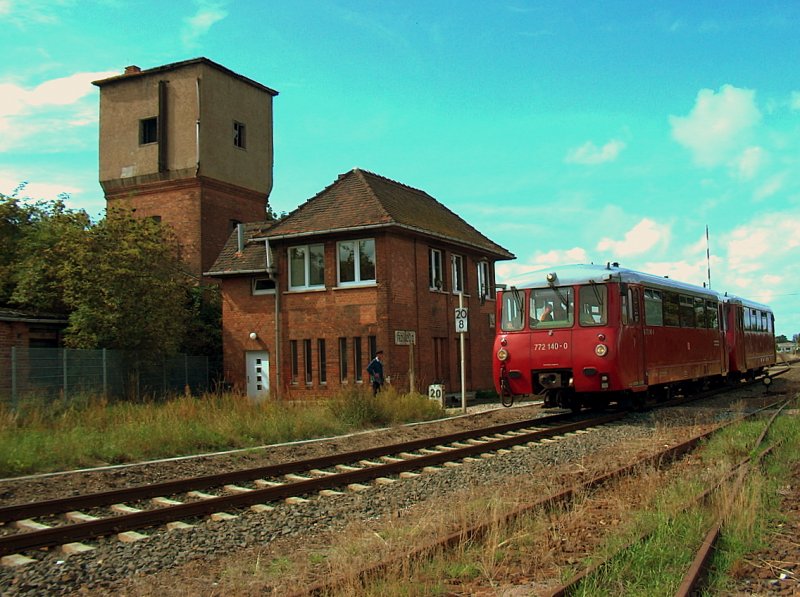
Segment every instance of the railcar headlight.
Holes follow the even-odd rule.
[[[602,357],[606,356],[607,352],[608,354],[608,349],[607,345],[603,344],[598,344],[595,348],[595,352],[597,356]]]
[[[508,351],[504,348],[502,348],[497,351],[497,355],[496,355],[499,361],[503,362],[507,359],[509,355]]]

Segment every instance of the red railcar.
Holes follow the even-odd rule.
[[[577,409],[585,406],[602,407],[610,402],[643,399],[649,393],[657,398],[667,396],[677,386],[709,381],[722,381],[728,377],[730,356],[724,331],[723,301],[719,294],[708,289],[608,264],[563,266],[549,271],[536,272],[523,284],[499,292],[497,303],[497,332],[493,368],[496,389],[506,400],[515,395],[543,395],[546,405]]]
[[[751,379],[760,374],[768,367],[776,363],[776,349],[774,335],[774,315],[768,306],[738,297],[725,295],[723,299],[723,305],[727,344],[729,349],[730,377],[734,379]]]

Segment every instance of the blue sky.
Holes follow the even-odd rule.
[[[511,282],[523,272],[564,263],[617,261],[628,267],[697,284],[706,281],[705,225],[710,229],[712,287],[770,304],[776,312],[777,333],[800,334],[800,78],[800,3],[793,1],[661,2],[403,1],[211,0],[0,0],[0,57],[0,192],[9,193],[24,180],[28,196],[47,199],[68,192],[71,204],[99,217],[105,207],[97,173],[97,91],[90,81],[121,73],[127,64],[149,68],[202,55],[280,92],[275,99],[275,185],[269,202],[276,211],[290,211],[353,167],[360,167],[427,191],[518,258],[498,266],[498,282]]]

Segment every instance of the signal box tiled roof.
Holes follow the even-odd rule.
[[[425,192],[361,169],[354,169],[339,176],[336,181],[281,220],[245,224],[243,249],[239,251],[237,231],[232,233],[218,258],[206,275],[219,276],[249,274],[266,272],[264,239],[272,241],[330,234],[339,234],[393,227],[435,238],[455,244],[472,248],[501,260],[513,259],[514,255],[482,234],[458,216]]]
[[[270,239],[275,239],[357,231],[367,229],[397,227],[416,233],[438,238],[452,243],[477,249],[500,259],[513,259],[514,255],[504,248],[490,240],[461,218],[425,192],[370,172],[356,168],[339,176],[335,182],[310,199],[269,230],[265,236]]]
[[[211,269],[204,275],[217,276],[249,274],[266,272],[265,246],[263,242],[257,243],[251,242],[253,238],[263,237],[271,227],[275,225],[275,221],[265,221],[244,224],[244,242],[241,252],[239,248],[239,242],[237,230],[233,231]]]

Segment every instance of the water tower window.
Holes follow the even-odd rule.
[[[158,117],[152,117],[140,120],[140,145],[155,143],[158,141]]]
[[[234,137],[234,146],[242,149],[246,148],[246,134],[245,136],[246,129],[245,124],[240,122],[234,121],[233,125]]]

